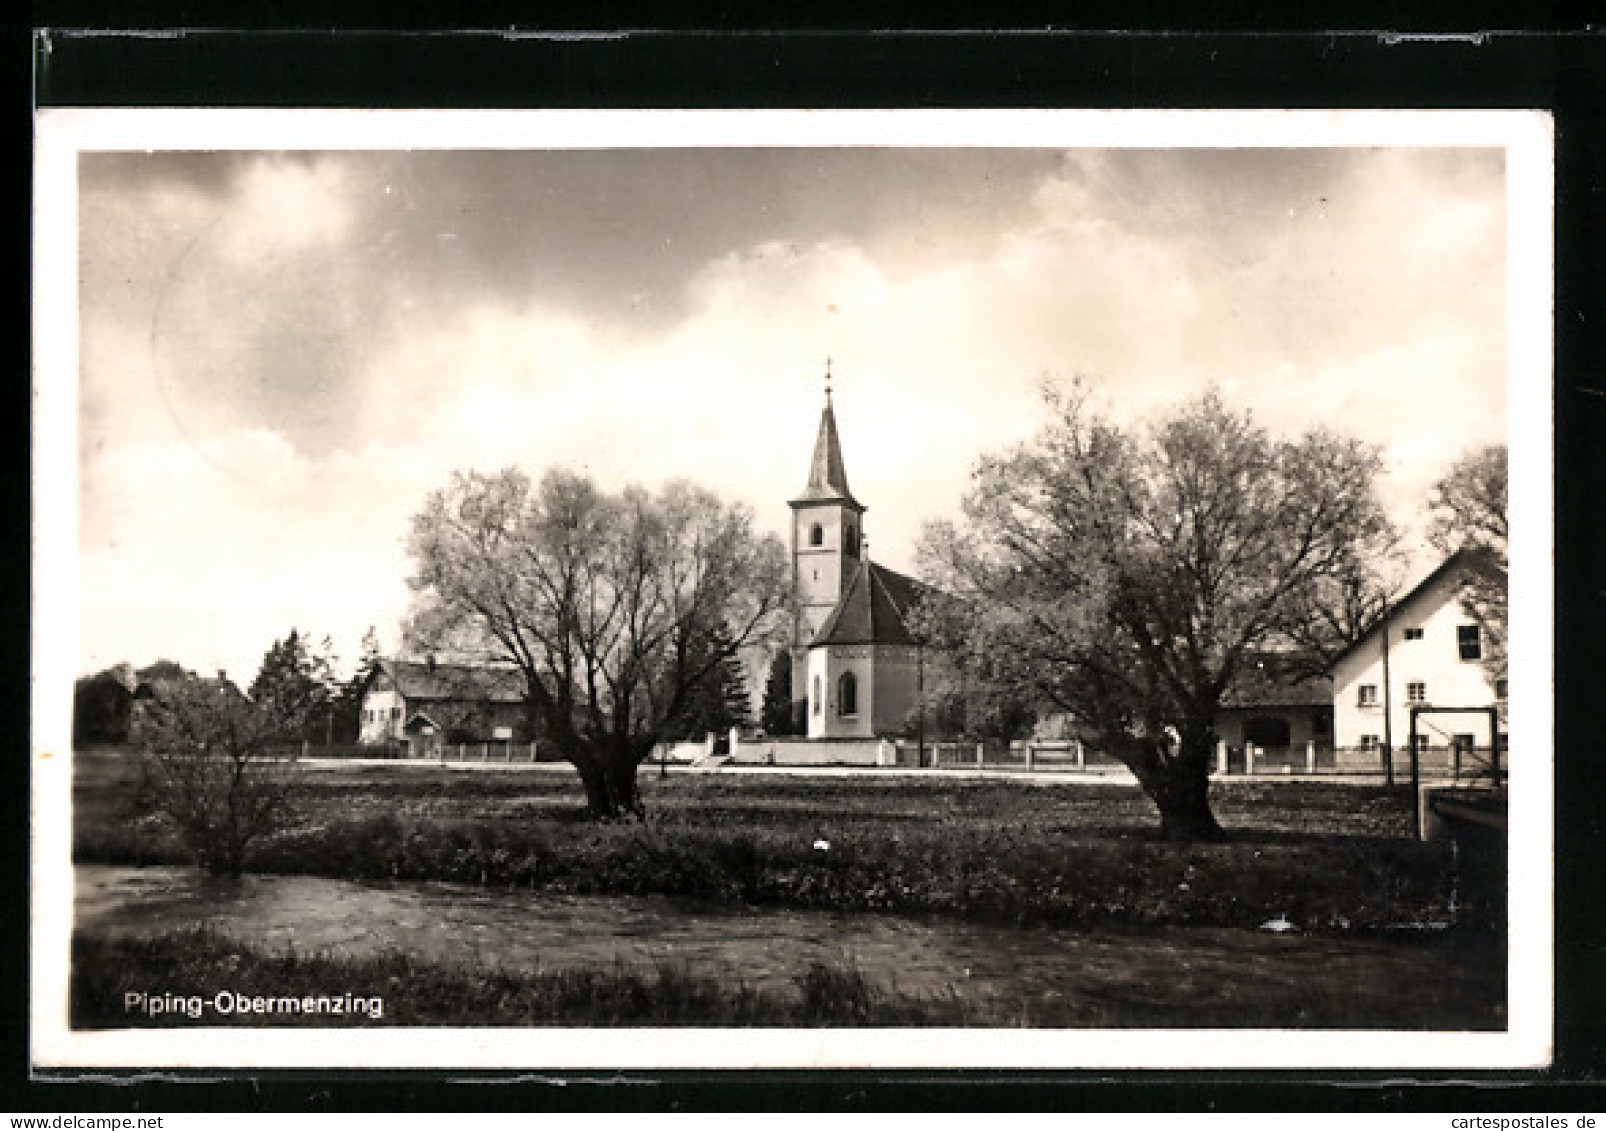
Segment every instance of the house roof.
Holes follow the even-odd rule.
[[[379,662],[379,668],[389,674],[400,694],[410,700],[498,702],[514,703],[523,701],[524,690],[520,673],[514,668],[437,662],[384,659]]]
[[[1333,679],[1327,674],[1309,674],[1296,665],[1297,657],[1266,654],[1255,658],[1241,670],[1223,697],[1221,705],[1225,708],[1236,709],[1318,706],[1331,706],[1333,701]]]
[[[866,508],[853,497],[848,486],[842,452],[829,391],[823,410],[807,483],[802,494],[790,503],[794,506],[817,502],[843,502],[862,513]]]
[[[1412,602],[1452,572],[1460,571],[1490,573],[1496,568],[1488,552],[1482,549],[1462,547],[1451,554],[1407,593],[1390,603],[1389,610],[1391,616]],[[1334,657],[1329,665],[1329,669],[1374,639],[1390,617],[1384,617],[1380,622]]]
[[[906,621],[907,611],[929,590],[923,583],[883,566],[870,562],[863,562],[853,577],[845,594],[824,623],[810,646],[833,644],[911,644],[917,642]]]

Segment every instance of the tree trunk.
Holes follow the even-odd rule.
[[[588,750],[572,759],[579,773],[586,792],[588,809],[593,818],[604,820],[643,815],[644,809],[637,787],[638,764],[633,757],[611,750]]]
[[[1167,758],[1151,748],[1128,763],[1146,794],[1155,802],[1160,814],[1162,836],[1167,840],[1180,842],[1221,840],[1225,838],[1225,832],[1214,816],[1209,800],[1211,745],[1209,731],[1202,736],[1184,737],[1181,749],[1175,757]]]
[[[1209,801],[1208,766],[1196,766],[1189,762],[1179,761],[1149,792],[1160,811],[1162,837],[1172,841],[1210,841],[1224,839],[1225,833],[1213,814]]]

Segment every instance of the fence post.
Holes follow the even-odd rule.
[[[1255,774],[1255,765],[1254,761],[1255,753],[1255,746],[1247,740],[1244,745],[1245,757],[1245,774],[1248,776]]]
[[[1086,754],[1084,744],[1080,739],[1073,740],[1073,746],[1075,758],[1074,763],[1077,770],[1086,770]]]
[[[985,762],[985,741],[978,741],[976,747],[976,764],[979,768],[984,766]]]
[[[1218,739],[1216,746],[1217,773],[1222,776],[1226,776],[1229,771],[1227,745],[1224,740]]]
[[[1316,772],[1316,746],[1314,740],[1308,740],[1306,744],[1306,772],[1313,774]]]
[[[1500,786],[1501,766],[1500,755],[1499,711],[1498,706],[1490,706],[1488,710],[1490,725],[1490,768],[1492,785],[1497,790]]]
[[[1034,769],[1034,755],[1035,751],[1033,743],[1028,739],[1025,743],[1025,768],[1030,771]]]

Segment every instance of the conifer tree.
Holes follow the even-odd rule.
[[[771,662],[765,684],[760,723],[766,733],[773,736],[784,736],[796,733],[792,700],[792,659],[789,649],[781,648]]]

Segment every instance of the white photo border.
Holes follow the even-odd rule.
[[[31,1051],[34,1068],[259,1069],[981,1069],[1044,1070],[1170,1069],[1516,1069],[1550,1064],[1554,1007],[1553,937],[1552,366],[1553,130],[1542,111],[1059,111],[440,111],[128,109],[60,109],[37,112],[34,178],[33,599],[31,714]],[[1510,767],[1509,1027],[1503,1032],[1220,1030],[727,1030],[445,1029],[363,1030],[176,1029],[82,1032],[66,1024],[72,909],[70,696],[76,671],[78,463],[77,161],[80,153],[113,151],[638,148],[692,147],[920,147],[1303,148],[1345,146],[1496,146],[1506,151],[1509,324],[1507,404],[1511,455],[1511,726],[1522,754]]]

